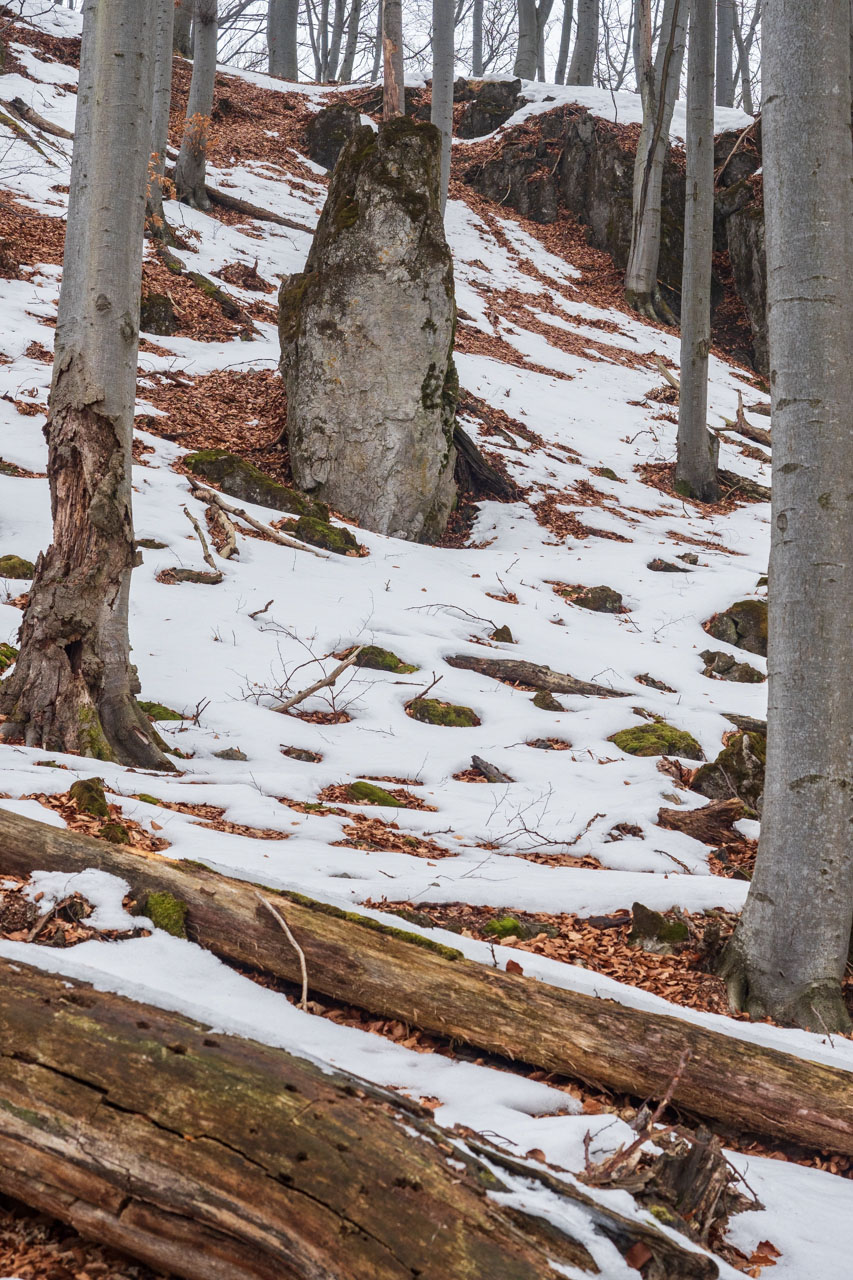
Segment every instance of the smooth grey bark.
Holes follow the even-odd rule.
[[[165,237],[166,227],[163,206],[163,189],[167,151],[171,99],[174,23],[177,10],[173,0],[155,0],[154,86],[151,119],[151,154],[149,163],[146,219],[151,235]]]
[[[300,0],[268,0],[267,23],[268,60],[269,75],[292,82],[297,82],[299,77],[297,33]]]
[[[734,107],[734,84],[733,45],[735,21],[734,0],[716,0],[717,20],[716,45],[716,106]]]
[[[595,68],[598,42],[599,0],[578,0],[576,38],[566,83],[572,85],[592,85]]]
[[[573,17],[573,0],[564,0],[561,30],[561,37],[555,75],[555,82],[560,85],[565,83],[571,37],[571,33]]]
[[[175,10],[174,21],[173,44],[173,51],[189,59],[192,55],[192,45],[191,34],[193,11],[193,0],[175,0],[174,6]]]
[[[738,51],[738,61],[736,79],[740,80],[743,110],[750,115],[756,115],[753,99],[750,72],[750,57],[762,11],[762,0],[756,0],[749,28],[745,36],[742,32],[737,12],[735,9],[733,31]]]
[[[718,441],[707,429],[708,361],[711,342],[711,290],[714,200],[714,157],[715,17],[713,0],[691,0],[689,28],[687,110],[687,163],[682,286],[680,384],[676,486],[679,492],[710,503],[718,498],[717,467]]]
[[[380,70],[383,60],[383,0],[378,0],[377,7],[377,26],[374,49],[374,58],[371,76],[371,80],[375,82],[379,77]]]
[[[345,0],[335,0],[335,4],[328,49],[324,69],[324,81],[328,82],[336,79],[341,56],[341,49],[345,18]]]
[[[851,446],[853,371],[849,341],[853,326],[853,151],[851,142],[849,0],[825,0],[818,39],[812,0],[773,0],[765,14],[763,146],[773,438],[768,670],[769,684],[767,772],[758,859],[743,913],[725,958],[730,1000],[735,1008],[825,1033],[851,1030],[841,989],[853,919],[852,787],[853,683],[850,678],[850,619],[853,612],[853,450]]]
[[[362,0],[351,0],[347,26],[347,35],[343,60],[341,65],[340,78],[343,83],[351,83],[353,75],[361,17],[362,5]]]
[[[151,767],[171,768],[156,743],[154,731],[134,699],[139,685],[129,657],[128,604],[131,572],[136,560],[131,501],[131,451],[137,367],[139,308],[147,168],[150,154],[155,6],[133,0],[86,0],[64,260],[48,417],[48,473],[53,521],[53,543],[39,558],[20,630],[20,655],[0,694],[0,708],[7,717],[1,736],[24,739],[27,745]]]
[[[455,41],[455,0],[433,0],[432,11],[432,68],[431,123],[437,127],[441,135],[441,160],[439,197],[442,216],[445,210],[450,174],[453,119],[453,96]]]
[[[544,31],[554,0],[532,0],[517,0],[518,32],[518,46],[513,71],[514,76],[526,79],[533,80],[542,67],[544,56]]]
[[[404,57],[402,23],[402,0],[382,0],[382,32],[384,77],[383,116],[385,120],[404,113],[405,107],[404,74]]]
[[[480,78],[483,74],[483,0],[473,0],[472,9],[472,78]]]
[[[175,172],[176,196],[183,202],[200,209],[210,208],[205,189],[207,147],[211,113],[213,108],[217,45],[217,0],[195,0],[194,24],[193,69],[184,132]]]
[[[636,0],[634,32],[634,62],[643,110],[643,120],[636,155],[633,183],[632,237],[625,282],[626,301],[647,318],[672,322],[673,318],[660,293],[657,278],[660,251],[661,195],[664,161],[669,145],[669,133],[683,62],[686,32],[687,0],[664,0],[657,54],[652,58],[652,17],[650,0]]]

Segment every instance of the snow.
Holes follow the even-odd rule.
[[[181,507],[204,514],[173,465],[181,446],[139,430],[153,450],[133,472],[136,536],[166,542],[164,551],[146,550],[132,582],[131,637],[145,697],[190,714],[207,701],[198,722],[160,723],[163,738],[189,755],[174,778],[19,746],[0,747],[2,808],[61,827],[62,818],[25,796],[64,793],[75,779],[101,775],[111,804],[170,842],[169,858],[197,860],[225,873],[348,906],[386,897],[426,904],[457,901],[534,912],[596,914],[632,906],[739,909],[748,885],[710,874],[705,845],[655,823],[660,806],[703,804],[648,760],[627,756],[607,740],[615,731],[640,722],[635,706],[691,732],[713,759],[734,713],[765,716],[765,687],[708,680],[698,655],[709,643],[700,622],[735,600],[755,594],[768,565],[769,508],[763,503],[709,516],[644,484],[634,468],[675,457],[675,427],[645,395],[662,380],[653,359],[678,359],[677,338],[584,296],[581,274],[513,220],[498,217],[500,238],[462,201],[449,202],[447,220],[464,320],[519,352],[518,365],[481,355],[456,356],[462,387],[542,436],[542,450],[488,437],[521,485],[564,490],[583,479],[607,496],[604,507],[563,500],[588,527],[630,539],[557,537],[537,523],[528,503],[482,503],[468,548],[448,549],[406,544],[358,529],[368,557],[320,559],[241,535],[239,561],[222,562],[223,584],[166,586],[156,576],[169,565],[204,566]],[[150,937],[82,944],[64,951],[6,942],[0,954],[191,1016],[219,1030],[276,1045],[411,1095],[438,1099],[437,1123],[496,1134],[516,1157],[536,1148],[564,1171],[581,1170],[587,1130],[595,1157],[633,1135],[617,1116],[581,1115],[569,1094],[513,1074],[408,1048],[304,1012],[190,944],[154,930]],[[26,354],[34,341],[50,349],[60,272],[45,264],[25,280],[0,282],[4,321],[0,348],[0,457],[43,478],[0,477],[0,551],[33,559],[51,540],[43,414],[20,415],[13,400],[47,401],[50,368]],[[841,1280],[849,1274],[851,1184],[828,1173],[731,1153],[766,1207],[734,1218],[730,1238],[748,1253],[764,1238],[781,1250],[775,1280]],[[347,818],[293,810],[285,801],[310,802],[330,783],[398,775],[436,811],[342,808],[394,820],[405,834],[427,835],[454,856],[431,859],[338,846]],[[853,1070],[852,1043],[696,1012],[589,971],[525,952],[524,973],[552,984],[674,1016],[738,1038]],[[183,260],[207,274],[235,259],[253,264],[270,281],[302,268],[310,234],[265,224],[246,232],[170,202],[167,218],[201,236]],[[409,677],[351,668],[334,695],[352,717],[348,723],[317,725],[272,711],[269,691],[288,680],[302,688],[336,663],[326,656],[354,643],[388,646],[419,669]],[[165,369],[196,378],[218,369],[275,369],[279,354],[275,328],[261,322],[255,339],[237,344],[156,337],[163,354],[141,353],[141,414],[149,377]],[[451,655],[522,657],[629,694],[610,699],[561,696],[566,712],[542,712],[527,693],[445,663]],[[63,216],[71,144],[56,141],[47,161],[2,129],[0,183],[42,213]],[[212,172],[238,195],[313,227],[325,188],[244,160]],[[3,97],[18,96],[67,129],[73,127],[73,71],[15,46],[31,78],[8,76]],[[135,928],[122,908],[123,882],[93,870],[73,875],[38,873],[31,888],[50,903],[75,890],[90,899],[102,928]],[[505,127],[566,101],[624,123],[639,118],[636,95],[532,84],[523,86],[528,102]],[[473,707],[483,722],[478,728],[452,730],[414,722],[403,708],[436,675],[434,696]],[[739,389],[750,404],[767,402],[732,366],[712,357],[708,422],[717,427],[734,417]],[[204,828],[192,817],[139,800],[140,792],[170,802],[219,804],[230,822],[286,833],[276,842]],[[589,613],[555,595],[551,583],[606,584],[620,591],[630,612],[614,616]],[[528,298],[531,322],[552,326],[554,341],[515,320],[487,316],[490,296],[510,289]],[[516,856],[538,846],[594,855],[605,869],[542,866]],[[478,786],[454,779],[476,752],[515,779],[504,786]],[[10,603],[26,584],[0,581],[0,641],[14,642],[21,612]],[[572,1213],[563,1202],[517,1180],[510,1195],[547,1216]],[[724,442],[721,464],[767,484],[770,470]],[[589,1243],[604,1276],[635,1275],[597,1232]],[[655,574],[647,564],[686,551],[699,553],[690,574]],[[432,930],[474,960],[490,966],[493,950],[478,940]],[[80,15],[56,8],[37,21],[60,35],[79,30]],[[333,91],[241,76],[273,90],[300,91],[318,109]],[[571,740],[567,752],[532,750],[526,741],[551,736]],[[516,643],[483,647],[495,626],[509,625]],[[309,749],[323,758],[308,764],[281,755],[283,745]],[[643,838],[607,839],[620,821],[638,825]],[[750,118],[718,110],[717,127],[743,128]],[[635,682],[646,671],[678,691],[667,694]],[[247,762],[217,760],[216,751],[241,747]],[[611,1200],[623,1212],[638,1213],[626,1192]],[[672,133],[683,136],[683,104],[677,105]],[[493,955],[502,968],[514,950],[496,945]],[[577,340],[569,352],[556,345],[564,333]],[[274,513],[244,504],[261,521]],[[619,480],[589,473],[603,465]]]

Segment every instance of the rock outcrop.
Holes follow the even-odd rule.
[[[328,169],[333,168],[343,148],[359,127],[361,122],[360,112],[347,102],[341,101],[324,107],[313,116],[307,126],[305,133],[305,145],[308,156],[317,163]]]
[[[439,204],[440,134],[433,126],[401,117],[384,124],[376,134],[370,127],[359,127],[340,156],[304,271],[285,280],[280,291],[281,368],[287,391],[287,434],[295,483],[368,529],[406,539],[428,541],[442,534],[455,496],[453,435],[458,387],[452,353],[455,316],[452,257],[446,242]]]
[[[521,99],[521,79],[468,81],[459,79],[454,86],[454,100],[465,102],[455,130],[458,136],[467,139],[485,136],[504,124],[519,107]]]

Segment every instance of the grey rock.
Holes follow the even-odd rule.
[[[466,104],[456,129],[457,135],[463,138],[475,138],[489,134],[506,122],[519,107],[521,94],[521,79],[510,80],[488,80],[468,82],[473,96]],[[454,97],[458,94],[459,81],[456,83]]]
[[[243,751],[236,747],[232,747],[214,753],[215,758],[227,761],[235,761],[244,762],[248,760],[248,756]]]
[[[332,169],[345,145],[360,126],[361,118],[360,113],[356,108],[345,102],[338,102],[325,107],[312,117],[306,129],[305,138],[306,151],[310,158],[328,169]]]

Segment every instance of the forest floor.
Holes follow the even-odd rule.
[[[661,368],[678,371],[678,334],[623,311],[612,263],[590,248],[574,222],[542,229],[453,183],[446,224],[456,266],[461,424],[521,489],[517,502],[466,504],[440,547],[404,543],[352,527],[362,553],[318,559],[238,527],[239,557],[218,561],[220,584],[175,583],[170,569],[205,567],[184,507],[205,523],[180,462],[191,448],[230,448],[287,481],[273,288],[304,264],[327,178],[301,151],[305,121],[336,92],[223,72],[218,77],[210,183],[292,221],[288,228],[214,208],[208,215],[166,202],[186,267],[214,279],[242,311],[236,322],[186,278],[168,280],[149,249],[144,287],[170,292],[180,328],[141,342],[134,476],[135,527],[145,549],[132,583],[131,636],[145,699],[173,712],[156,727],[179,757],[172,777],[11,745],[0,747],[0,805],[31,818],[94,830],[66,799],[72,782],[98,774],[134,844],[361,911],[456,945],[485,965],[522,965],[529,977],[677,1017],[853,1071],[853,1043],[729,1017],[712,953],[744,902],[759,826],[742,818],[722,840],[704,844],[670,818],[706,805],[690,785],[702,760],[628,755],[610,737],[661,720],[692,735],[703,758],[713,761],[736,729],[732,717],[765,717],[765,683],[731,683],[704,674],[703,649],[722,650],[766,674],[766,660],[709,637],[702,625],[737,600],[765,600],[770,508],[734,487],[718,505],[686,502],[671,490],[678,408]],[[508,1150],[570,1174],[583,1171],[585,1139],[597,1160],[632,1138],[638,1099],[609,1095],[573,1081],[466,1056],[408,1027],[323,1001],[302,1012],[288,995],[235,972],[192,943],[153,929],[143,938],[70,937],[70,945],[32,945],[8,929],[0,952],[327,1062],[428,1103],[438,1124],[497,1135]],[[34,559],[50,541],[45,425],[71,144],[25,126],[20,133],[0,124],[0,554]],[[729,1131],[727,1153],[761,1204],[733,1217],[719,1273],[844,1280],[853,1250],[853,1187],[848,1160],[771,1145]],[[53,123],[73,129],[79,15],[60,9],[16,31],[0,97],[20,98]],[[0,1202],[0,1270],[24,1280],[150,1275]],[[453,655],[525,659],[626,694],[627,698],[560,696],[561,709],[540,709],[530,689],[448,665]],[[735,419],[740,394],[752,423],[767,426],[768,398],[751,370],[712,353],[709,424],[724,429]],[[338,682],[282,716],[273,703],[327,675],[351,645],[382,645],[415,669],[405,674],[351,667]],[[652,955],[628,945],[628,916],[636,902],[686,922],[688,937],[673,955]],[[767,454],[728,430],[720,465],[745,480],[769,485]],[[431,697],[474,709],[478,725],[452,728],[413,720],[406,707],[429,686]],[[0,580],[0,643],[15,644],[27,582]],[[396,793],[399,806],[354,804],[347,787],[365,779]],[[615,1280],[637,1274],[602,1236],[594,1242],[601,1273]],[[595,612],[577,603],[579,588],[600,586],[620,593],[617,612]],[[189,70],[178,62],[172,141],[176,143]],[[554,89],[606,114],[610,95]],[[114,901],[115,885],[88,879],[89,901]],[[513,780],[488,784],[475,755]],[[619,94],[620,119],[630,122],[634,96]],[[241,503],[261,523],[279,514]]]

